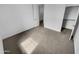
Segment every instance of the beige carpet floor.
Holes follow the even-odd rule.
[[[5,38],[3,42],[4,44],[4,49],[6,54],[18,54],[22,53],[21,49],[17,46],[23,41],[28,40],[28,38],[30,38],[34,40],[34,41],[38,43],[38,44],[32,52],[32,54],[73,54],[74,53],[74,49],[73,40],[69,40],[69,35],[70,37],[71,30],[67,29],[63,29],[62,32],[58,32],[45,28],[41,26],[34,28],[29,30],[16,35],[6,39]]]

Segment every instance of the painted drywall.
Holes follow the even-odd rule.
[[[4,54],[3,46],[3,42],[1,38],[0,40],[0,54]]]
[[[64,5],[60,4],[47,4],[45,5],[44,6],[44,27],[47,28],[60,32],[61,32],[62,25],[65,11],[65,7],[67,7],[63,4]]]
[[[39,26],[39,5],[37,4],[33,4],[33,12],[34,22],[34,26]]]
[[[79,54],[79,18],[78,19],[77,25],[78,24],[76,27],[76,30],[74,36],[74,40],[73,38],[74,42],[74,50],[75,54]]]
[[[78,6],[79,6],[79,4],[66,4],[67,7]]]
[[[0,38],[3,39],[11,36],[21,32],[29,29],[34,27],[38,25],[37,22],[39,21],[35,20],[34,19],[34,13],[35,13],[33,9],[34,9],[32,4],[28,4],[22,5],[24,4],[20,5],[19,4],[15,5],[17,4],[13,5],[4,4],[0,5]]]
[[[43,20],[44,14],[44,5],[43,4],[39,4],[39,12],[40,20]]]

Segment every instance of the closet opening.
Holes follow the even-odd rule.
[[[67,29],[71,30],[71,34],[69,40],[73,39],[75,28],[77,22],[78,14],[78,7],[76,6],[69,6],[71,7],[66,7],[64,18],[63,24],[63,28],[62,31],[64,28]]]

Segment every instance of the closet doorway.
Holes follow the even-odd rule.
[[[76,6],[68,6],[70,7],[66,7],[65,15],[64,15],[63,28],[70,29],[71,30],[71,34],[69,40],[71,40],[73,38],[74,34],[74,33],[76,29],[75,29],[78,17],[78,7]]]

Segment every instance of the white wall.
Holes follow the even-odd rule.
[[[60,4],[48,4],[44,5],[44,27],[57,31],[59,31],[60,33],[62,26],[63,20],[65,11],[65,7],[67,7],[63,4],[64,5]]]
[[[34,26],[39,26],[39,5],[38,4],[34,4],[33,7],[33,9],[34,13],[33,11],[34,22],[35,22]]]
[[[74,40],[73,38],[74,42],[74,47],[75,51],[74,49],[75,53],[75,54],[79,54],[79,16],[78,19],[76,29],[74,36]]]
[[[0,40],[0,54],[4,54],[3,47],[3,42],[1,38]]]
[[[21,32],[29,29],[34,27],[38,25],[37,22],[39,21],[35,20],[34,19],[34,15],[33,11],[34,13],[33,6],[34,5],[29,4],[27,5],[0,5],[0,38],[3,39],[11,36]]]
[[[44,5],[43,4],[39,4],[39,12],[40,20],[43,20],[44,14]]]
[[[75,6],[79,6],[79,4],[66,4],[67,7]]]

